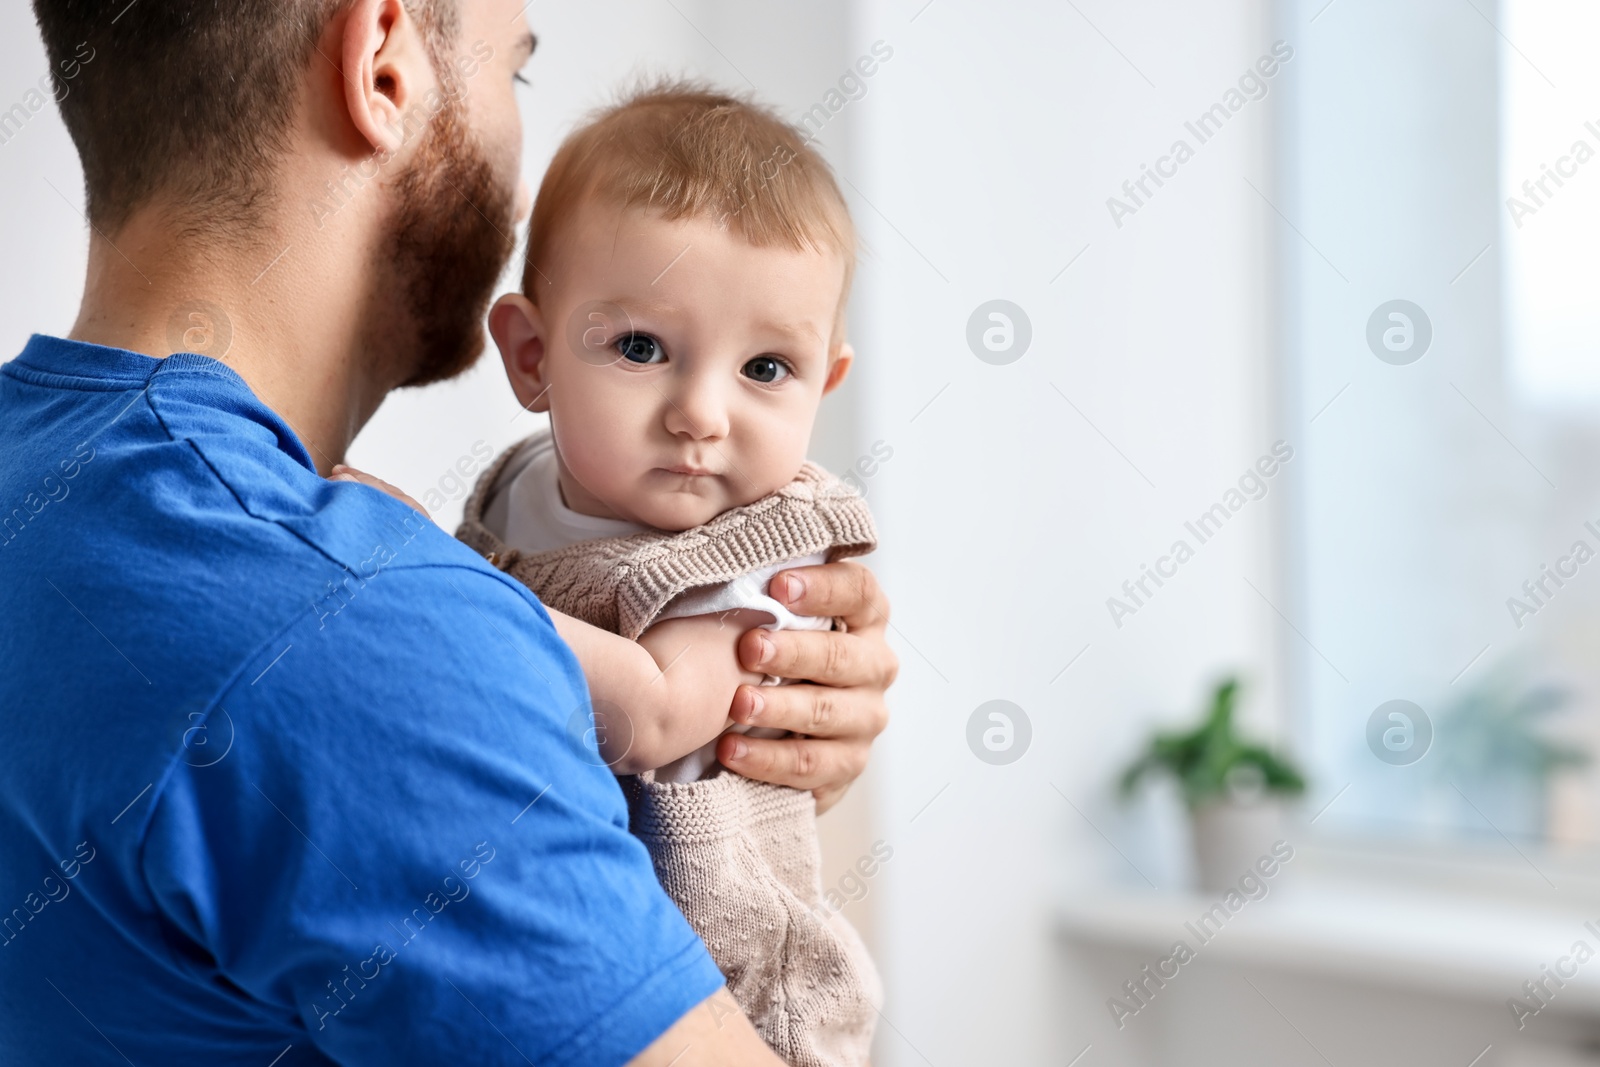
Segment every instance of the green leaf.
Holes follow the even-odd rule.
[[[1288,758],[1274,753],[1263,746],[1244,742],[1235,732],[1234,717],[1240,686],[1238,679],[1230,676],[1216,686],[1200,724],[1190,731],[1157,731],[1143,751],[1119,776],[1118,791],[1125,798],[1131,796],[1141,782],[1154,774],[1167,774],[1178,782],[1190,809],[1228,793],[1230,776],[1243,766],[1258,768],[1267,793],[1296,796],[1305,790],[1304,778]]]

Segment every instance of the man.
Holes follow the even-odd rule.
[[[84,165],[92,237],[85,297],[70,339],[38,338],[0,372],[0,584],[11,616],[0,637],[0,1061],[11,1063],[408,1064],[775,1064],[626,832],[621,794],[597,756],[581,674],[536,600],[392,496],[329,475],[390,389],[449,378],[480,354],[483,311],[527,202],[512,81],[534,47],[517,0],[285,0],[226,8],[213,0],[34,0],[53,67],[87,44],[97,58],[61,105]],[[724,738],[718,757],[734,770],[836,799],[863,766],[896,665],[882,638],[887,604],[864,569],[844,564],[780,574],[772,591],[802,613],[845,617],[849,633],[751,632],[739,649],[748,669],[812,682],[735,698],[734,718],[801,732],[805,739]]]

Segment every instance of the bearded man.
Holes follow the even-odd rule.
[[[0,583],[10,615],[0,637],[0,1062],[23,1064],[743,1064],[778,1063],[735,1009],[709,956],[657,885],[643,847],[628,835],[621,793],[595,752],[582,673],[532,596],[368,478],[335,473],[351,441],[392,389],[444,380],[468,368],[484,349],[483,314],[529,200],[513,81],[535,47],[519,0],[34,0],[51,68],[93,54],[59,105],[83,163],[91,247],[80,315],[67,338],[36,336],[0,373]],[[718,756],[735,771],[835,800],[863,768],[896,664],[883,639],[888,605],[865,569],[842,563],[778,575],[772,593],[802,614],[844,617],[849,632],[751,632],[740,645],[747,669],[811,683],[767,689],[759,723],[806,735],[788,739],[725,738]],[[757,703],[742,689],[729,714],[749,723]]]

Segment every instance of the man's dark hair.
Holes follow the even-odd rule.
[[[208,223],[253,222],[268,195],[273,167],[286,146],[298,87],[308,65],[317,59],[317,43],[328,21],[351,1],[347,0],[34,0],[34,12],[54,72],[76,59],[81,68],[59,107],[83,163],[89,219],[104,232],[120,230],[136,209],[158,196]],[[438,64],[441,43],[455,37],[454,0],[406,0]]]

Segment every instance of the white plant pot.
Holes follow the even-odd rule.
[[[1221,892],[1236,885],[1242,876],[1252,871],[1260,858],[1271,853],[1273,844],[1283,837],[1284,815],[1283,804],[1271,799],[1263,798],[1252,802],[1220,801],[1209,803],[1191,812],[1191,826],[1198,888],[1205,892]]]

